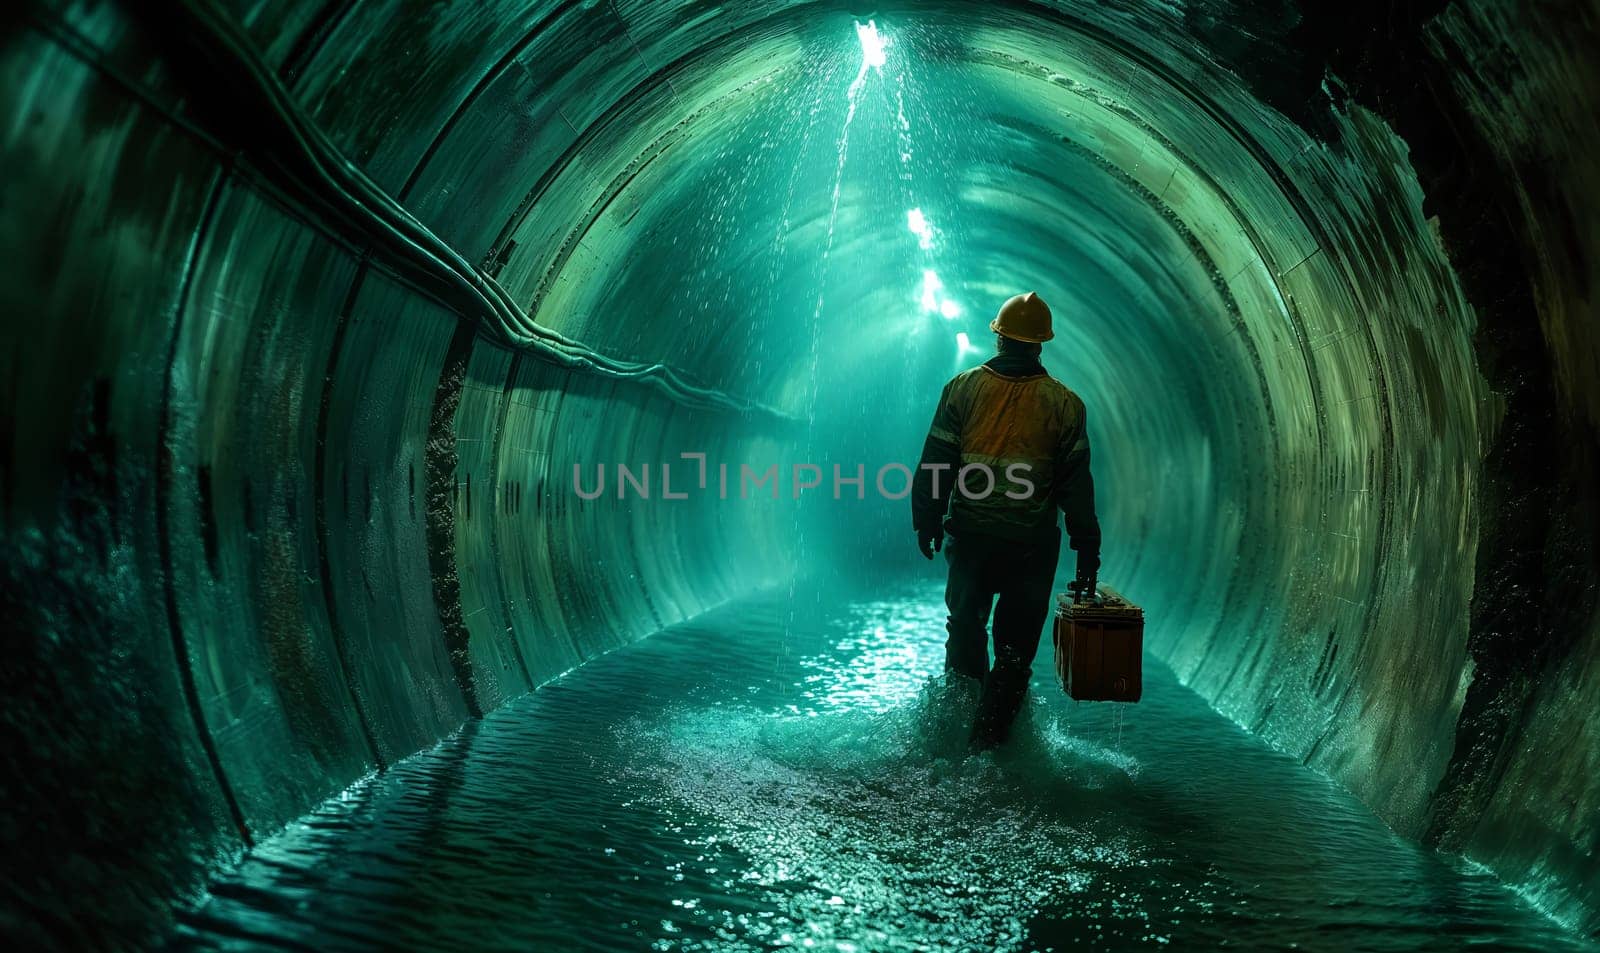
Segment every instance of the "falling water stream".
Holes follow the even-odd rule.
[[[203,948],[681,950],[1012,950],[1137,947],[1347,950],[1583,949],[1492,878],[1396,836],[1335,784],[1248,736],[1151,663],[1143,702],[1132,707],[1071,703],[1055,684],[1048,646],[1036,665],[1031,701],[1010,744],[991,754],[969,754],[964,743],[972,692],[942,683],[941,601],[933,585],[872,599],[765,596],[732,605],[596,660],[338,797],[253,852],[186,923],[176,944]],[[792,620],[792,605],[821,607]]]

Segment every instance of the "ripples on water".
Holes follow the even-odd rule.
[[[963,747],[974,700],[964,686],[943,684],[939,592],[932,588],[895,601],[853,603],[797,621],[790,607],[809,600],[772,597],[724,609],[593,662],[341,796],[256,850],[186,921],[177,946],[585,950],[1010,950],[1143,947],[1343,950],[1583,949],[1493,882],[1396,838],[1349,796],[1225,722],[1157,665],[1148,665],[1145,700],[1138,706],[1074,705],[1054,685],[1048,647],[1036,663],[1034,693],[1010,745],[973,757]]]

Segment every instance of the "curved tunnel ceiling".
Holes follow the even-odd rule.
[[[152,763],[172,765],[173,802],[205,806],[150,826],[193,831],[151,884],[180,883],[196,857],[271,832],[328,794],[608,648],[801,569],[899,548],[900,512],[870,512],[849,527],[806,507],[578,505],[565,484],[574,463],[672,461],[685,448],[727,461],[883,462],[914,455],[938,384],[986,343],[986,320],[1003,296],[1029,285],[1053,302],[1064,331],[1045,359],[1089,404],[1108,545],[1106,570],[1152,610],[1152,649],[1228,716],[1339,779],[1403,834],[1435,837],[1488,862],[1560,915],[1592,925],[1599,884],[1585,850],[1599,771],[1531,782],[1528,754],[1478,778],[1462,751],[1486,657],[1472,612],[1481,526],[1496,523],[1483,463],[1502,427],[1475,311],[1428,215],[1408,144],[1365,107],[1317,102],[1314,131],[1273,108],[1227,47],[1252,39],[1161,4],[883,4],[869,12],[888,45],[876,65],[856,32],[866,13],[833,4],[619,2],[186,6],[179,38],[237,19],[289,105],[378,189],[364,204],[307,188],[290,143],[226,104],[271,100],[209,49],[153,39],[138,15],[113,6],[41,8],[5,54],[7,99],[18,117],[5,146],[14,181],[35,189],[5,216],[7,248],[36,246],[20,230],[45,221],[56,256],[23,254],[12,264],[11,305],[72,317],[11,338],[14,392],[49,408],[16,420],[6,484],[8,531],[35,526],[14,570],[32,585],[62,576],[50,552],[98,549],[104,570],[53,596],[87,658],[133,657],[128,674],[91,673],[115,686],[148,679],[141,712],[186,727]],[[1592,618],[1585,638],[1549,663],[1578,690],[1526,697],[1520,736],[1552,739],[1596,691]],[[386,197],[420,223],[409,242],[459,256],[454,284],[413,274],[402,242],[373,242],[362,217]],[[1585,337],[1547,326],[1567,407],[1587,402]],[[105,710],[104,689],[63,681],[87,719]],[[827,559],[793,547],[795,519],[827,543]],[[1268,61],[1298,55],[1278,31],[1249,54]],[[491,298],[534,344],[473,310]],[[110,737],[103,752],[147,749],[138,732]],[[1492,832],[1462,824],[1463,804],[1493,816]],[[1494,5],[1451,15],[1494,22]]]

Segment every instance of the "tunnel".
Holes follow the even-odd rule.
[[[1594,293],[1600,250],[1600,10],[1593,3],[1049,0],[852,3],[779,0],[292,0],[26,0],[3,14],[3,414],[6,934],[20,948],[1038,949],[1068,936],[1105,946],[1456,949],[1503,906],[1505,948],[1580,948],[1600,935],[1600,354]],[[991,356],[996,308],[1030,289],[1051,303],[1058,333],[1042,359],[1086,406],[1107,580],[1145,609],[1150,697],[1138,706],[1068,705],[1041,656],[1021,754],[917,766],[912,796],[859,759],[898,738],[914,672],[943,644],[942,565],[920,559],[902,492],[945,380]],[[1090,831],[1090,867],[1128,842],[1119,804],[1183,844],[1210,837],[1305,885],[1275,934],[1250,925],[1227,861],[1198,859],[1180,927],[1138,909],[1164,864],[1128,847],[1115,875],[1066,869],[1051,831]],[[687,687],[667,741],[650,720],[653,685],[750,670],[792,680],[758,718],[729,696],[699,713]],[[447,892],[494,892],[565,942],[417,913]],[[974,844],[950,875],[992,885],[989,907],[911,878],[939,823]],[[725,876],[731,900],[609,900],[594,882]],[[386,907],[340,907],[340,871],[421,857]],[[1446,884],[1410,913],[1383,906],[1356,874],[1398,858],[1410,883]],[[531,810],[618,832],[594,867],[557,827],[517,839]],[[319,849],[379,803],[423,832]],[[860,782],[834,834],[800,833],[793,818]],[[978,777],[1014,829],[951,822]],[[772,932],[773,893],[779,880],[822,897]],[[660,755],[647,772],[593,769],[598,749]],[[540,884],[476,878],[510,854],[542,871]],[[1228,783],[1271,786],[1247,831]],[[465,803],[505,812],[470,837],[449,825]],[[839,617],[880,639],[830,659]],[[1339,860],[1340,832],[1358,828],[1373,854]],[[805,679],[849,678],[848,711]],[[915,888],[935,914],[863,916],[907,906]],[[688,857],[646,852],[668,830]],[[1365,934],[1329,927],[1355,906]],[[1049,923],[1027,914],[1077,903]]]

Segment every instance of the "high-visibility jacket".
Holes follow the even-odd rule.
[[[913,519],[918,532],[946,530],[956,537],[973,533],[1021,541],[1034,541],[1055,531],[1058,510],[1063,511],[1072,547],[1079,552],[1079,571],[1098,569],[1100,531],[1095,511],[1084,403],[1074,392],[1053,377],[1030,355],[1003,354],[952,379],[943,389],[913,482]]]

